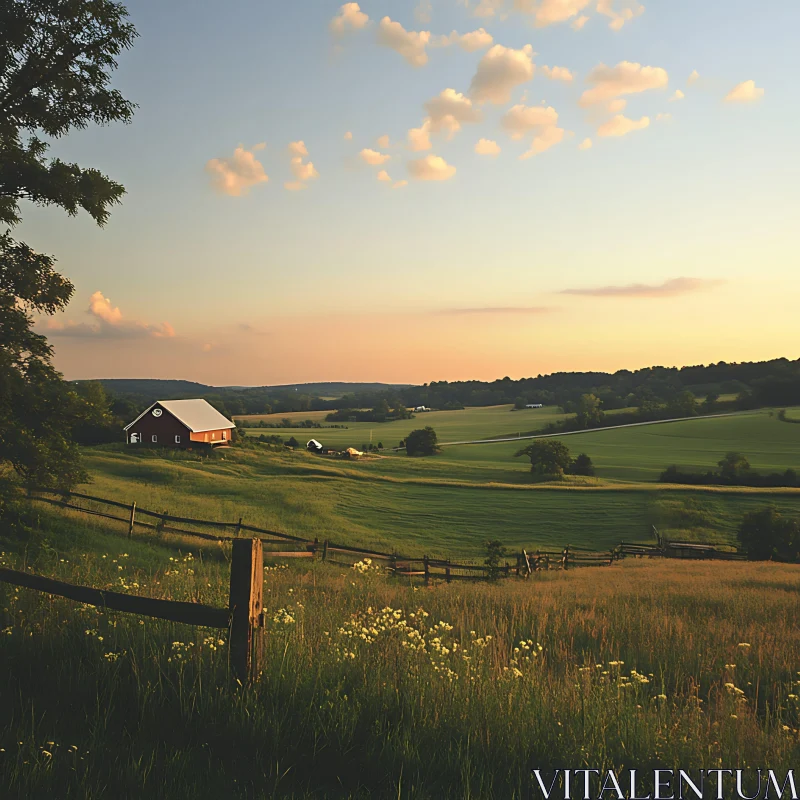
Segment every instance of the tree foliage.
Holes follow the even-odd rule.
[[[406,454],[412,456],[427,456],[435,454],[438,450],[438,438],[434,429],[427,425],[425,428],[415,430],[409,433],[405,440]]]
[[[527,456],[530,460],[532,473],[542,476],[562,476],[568,469],[571,463],[569,449],[561,442],[555,439],[537,439],[516,453],[514,457]]]
[[[800,525],[797,520],[785,517],[772,508],[746,513],[738,531],[738,539],[751,560],[774,560],[794,562],[800,560]]]
[[[51,365],[52,351],[44,336],[33,330],[34,314],[52,314],[66,307],[74,291],[71,282],[56,271],[54,259],[10,237],[11,228],[21,221],[20,200],[43,206],[57,205],[73,216],[82,208],[101,226],[125,189],[95,169],[47,157],[48,145],[41,137],[58,138],[72,130],[115,121],[129,122],[134,106],[108,85],[119,54],[130,46],[136,34],[122,5],[106,0],[0,0],[0,224],[7,227],[0,235],[0,438],[0,471],[7,479],[13,472],[29,482],[68,488],[83,477],[72,433],[76,426],[101,422],[108,408],[94,408],[90,397],[81,397]]]

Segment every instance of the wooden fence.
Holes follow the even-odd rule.
[[[232,678],[243,685],[248,682],[260,671],[263,631],[262,606],[264,574],[262,544],[259,539],[241,539],[233,541],[228,608],[221,608],[195,603],[150,598],[72,584],[58,580],[7,568],[0,568],[0,581],[102,608],[204,627],[229,629],[229,658]]]
[[[243,533],[256,535],[262,546],[263,558],[320,558],[326,562],[350,568],[366,559],[399,577],[422,577],[427,585],[434,579],[446,581],[497,579],[513,575],[523,577],[542,570],[560,569],[564,570],[592,566],[606,566],[627,557],[692,558],[727,560],[742,560],[747,558],[743,553],[725,551],[712,544],[667,541],[652,529],[656,544],[623,543],[608,551],[598,551],[569,545],[561,550],[522,550],[501,563],[495,566],[472,562],[405,555],[355,547],[317,539],[312,540],[246,524],[241,517],[235,522],[212,521],[179,516],[138,508],[136,502],[129,504],[76,492],[58,492],[50,490],[31,490],[28,495],[31,499],[126,524],[128,537],[132,536],[136,527],[214,542],[239,541]],[[94,503],[120,511],[111,513],[80,505],[79,501]],[[212,528],[216,533],[192,530],[185,526]]]

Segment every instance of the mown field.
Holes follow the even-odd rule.
[[[532,484],[526,460],[512,458],[520,442],[446,447],[439,456],[413,459],[399,453],[346,462],[301,452],[276,452],[263,445],[220,451],[205,459],[195,454],[130,451],[118,445],[87,449],[87,460],[94,482],[83,488],[90,493],[181,516],[237,520],[301,536],[396,550],[412,555],[478,557],[487,539],[498,539],[512,549],[573,545],[606,549],[624,541],[650,541],[653,524],[667,536],[732,544],[743,513],[771,504],[788,513],[800,512],[800,491],[671,487],[651,482],[670,463],[711,468],[727,450],[740,449],[758,469],[769,470],[800,466],[800,426],[780,422],[766,411],[728,417],[588,433],[562,437],[574,453],[587,451],[598,465],[597,479],[574,479],[558,484]]]
[[[355,422],[331,423],[324,422],[327,412],[302,412],[283,414],[240,416],[235,419],[249,425],[262,420],[271,424],[280,424],[285,418],[300,423],[308,418],[325,426],[333,424],[347,426],[340,428],[306,429],[282,428],[250,431],[256,435],[260,433],[280,435],[285,438],[295,436],[303,445],[310,438],[316,438],[327,446],[344,448],[350,446],[360,448],[371,441],[376,445],[381,441],[386,448],[395,447],[413,430],[428,425],[433,426],[442,442],[470,440],[483,437],[516,435],[520,433],[540,429],[548,423],[564,419],[565,415],[555,406],[538,409],[529,409],[514,411],[512,405],[467,408],[457,411],[438,411],[419,413],[412,419],[378,423]]]
[[[227,664],[227,633],[108,612],[0,583],[0,786],[4,797],[105,799],[122,797],[197,798],[521,798],[528,797],[530,768],[559,766],[628,769],[762,766],[782,770],[796,766],[800,751],[800,714],[796,689],[800,655],[800,573],[795,565],[629,561],[613,567],[538,574],[526,582],[422,587],[320,563],[265,570],[266,638],[262,675],[247,690],[231,685]],[[216,547],[198,549],[113,536],[43,509],[32,542],[11,544],[0,556],[0,566],[28,566],[40,574],[149,596],[227,604],[227,552]]]

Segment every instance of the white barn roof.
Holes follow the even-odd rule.
[[[213,430],[234,428],[235,424],[219,412],[204,399],[188,399],[184,400],[178,400],[158,401],[150,406],[131,423],[125,427],[126,431],[156,406],[160,406],[174,416],[193,433],[202,432]]]

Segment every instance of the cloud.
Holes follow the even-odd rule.
[[[515,140],[521,139],[528,133],[535,130],[540,132],[546,128],[556,126],[558,119],[558,114],[553,107],[537,106],[528,107],[522,104],[517,104],[507,111],[501,119],[501,126]]]
[[[460,34],[454,30],[449,35],[438,37],[430,43],[434,46],[443,47],[451,45],[456,45],[467,52],[474,52],[483,49],[492,45],[493,41],[493,36],[482,27],[474,31],[463,34]]]
[[[175,331],[171,323],[149,324],[133,319],[126,319],[118,307],[114,306],[109,298],[105,297],[101,291],[96,291],[90,296],[87,313],[93,320],[89,323],[78,323],[71,320],[62,321],[55,319],[48,319],[46,327],[49,335],[56,336],[83,338],[175,338]]]
[[[550,313],[556,309],[550,307],[501,307],[444,308],[431,313],[438,315],[458,316],[467,315],[537,315]]]
[[[700,78],[699,72],[695,69],[690,74],[687,80],[687,85],[691,85],[697,82]]]
[[[415,152],[431,149],[432,145],[430,139],[431,124],[430,119],[425,119],[419,128],[413,128],[409,130],[407,136],[410,149]]]
[[[593,147],[593,143],[591,138],[585,138],[578,146],[578,150],[587,150]]]
[[[555,66],[556,67],[543,66],[541,69],[545,76],[550,79],[567,82],[571,82],[574,76],[569,69],[565,67]]]
[[[673,95],[670,97],[668,102],[675,102],[684,99],[685,95],[684,92],[679,89],[676,89]]]
[[[534,55],[533,47],[529,44],[517,50],[494,44],[481,59],[470,86],[470,93],[477,103],[489,102],[500,105],[510,101],[512,90],[517,86],[533,79],[535,69],[532,59]]]
[[[390,147],[390,138],[388,134],[380,136],[377,141],[378,146],[385,149]]]
[[[521,155],[520,159],[526,159],[544,152],[562,141],[565,133],[565,129],[554,126],[550,126],[545,128],[535,136],[531,143],[530,149]]]
[[[255,158],[253,151],[261,149],[263,145],[257,145],[249,151],[242,146],[236,148],[231,158],[215,158],[208,161],[205,166],[205,170],[211,177],[212,184],[217,191],[230,196],[241,196],[246,194],[251,187],[269,181],[262,164]]]
[[[456,172],[456,167],[448,164],[442,157],[434,155],[428,155],[421,159],[413,160],[408,163],[408,169],[411,176],[416,180],[431,181],[443,181],[452,178]]]
[[[608,102],[606,105],[606,108],[609,113],[620,113],[626,108],[627,104],[627,100],[623,98],[618,98]]]
[[[291,169],[297,180],[304,182],[319,177],[319,173],[315,168],[312,162],[303,162],[301,157],[297,156],[291,160]]]
[[[636,121],[619,114],[607,122],[599,126],[597,130],[598,137],[618,137],[623,136],[633,131],[640,130],[648,127],[650,123],[649,117],[645,116]]]
[[[355,31],[363,29],[369,23],[369,18],[367,14],[362,12],[358,3],[354,2],[348,2],[341,6],[338,12],[331,20],[329,24],[330,31],[335,35],[342,35],[349,31]]]
[[[614,67],[609,67],[601,63],[590,72],[586,79],[586,83],[593,84],[593,88],[587,90],[582,94],[579,103],[582,107],[603,103],[623,95],[643,92],[651,89],[664,88],[668,83],[668,73],[663,68],[647,66],[643,66],[638,63],[624,61],[619,63]]]
[[[308,157],[308,151],[306,146],[302,140],[290,142],[288,146],[288,151],[290,155],[297,157]]]
[[[724,281],[684,277],[679,277],[667,280],[660,284],[651,285],[638,283],[618,286],[613,285],[593,288],[571,289],[562,290],[560,294],[566,294],[596,297],[622,297],[645,298],[673,297],[714,288],[724,283]]]
[[[284,183],[284,188],[290,191],[300,191],[308,188],[306,184],[300,181],[288,181]]]
[[[359,155],[364,162],[370,165],[374,166],[382,164],[391,158],[391,156],[387,154],[383,154],[377,151],[367,148],[365,148],[360,151]]]
[[[411,65],[417,67],[425,65],[429,59],[425,48],[430,41],[431,35],[429,31],[414,32],[405,30],[401,24],[392,20],[387,16],[380,21],[378,32],[378,41],[381,45],[391,48],[401,55]]]
[[[479,0],[478,4],[473,11],[473,16],[481,18],[487,18],[494,17],[503,7],[505,0]]]
[[[290,191],[298,191],[307,188],[306,182],[319,177],[319,174],[311,161],[306,162],[302,161],[309,156],[307,148],[303,140],[298,140],[290,143],[288,147],[288,151],[291,156],[290,167],[295,178],[295,181],[289,181],[284,183],[284,188]]]
[[[614,9],[615,0],[598,0],[597,5],[597,12],[606,16],[611,19],[609,26],[612,30],[619,31],[627,22],[644,13],[645,7],[635,0],[619,0],[621,7],[619,11]]]
[[[754,80],[749,80],[736,85],[725,97],[725,102],[745,103],[758,101],[764,94],[765,89],[756,87]]]
[[[663,121],[667,122],[672,120],[672,113],[658,113],[656,116],[656,121],[658,122]]]
[[[385,182],[391,182],[392,180],[387,171],[381,169],[376,176],[378,181]]]
[[[392,189],[396,189],[404,187],[408,185],[408,181],[406,180],[398,180],[393,184]]]
[[[476,144],[474,150],[476,154],[496,156],[502,151],[495,141],[484,138],[481,138]]]
[[[450,135],[460,130],[462,123],[475,123],[480,121],[482,117],[481,112],[473,106],[472,100],[451,88],[447,88],[438,95],[425,103],[425,108],[428,113],[428,118],[430,122],[430,130],[436,132],[444,130]]]
[[[535,27],[545,27],[549,25],[566,21],[578,15],[589,4],[590,0],[515,0],[514,5],[515,10],[533,15]]]
[[[571,27],[575,30],[581,30],[589,20],[589,17],[585,15],[581,15],[572,22]]]
[[[344,137],[343,137],[346,141],[350,141],[353,139],[353,135],[351,131],[347,131],[344,135]]]

